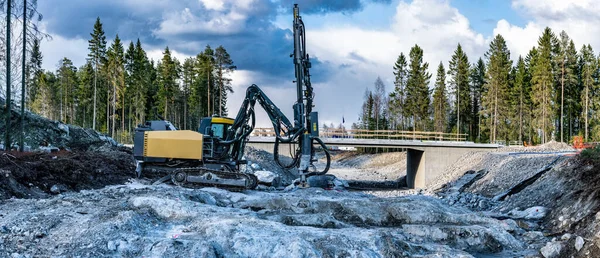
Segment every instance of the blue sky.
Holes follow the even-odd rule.
[[[388,91],[393,89],[392,65],[401,52],[408,53],[413,44],[419,44],[424,50],[424,57],[434,78],[437,65],[441,62],[446,66],[456,45],[460,43],[468,54],[470,62],[474,62],[485,53],[492,37],[499,33],[505,37],[513,59],[524,54],[534,46],[544,27],[549,26],[557,33],[565,29],[574,40],[578,48],[585,42],[600,47],[600,40],[593,36],[600,33],[595,25],[600,21],[600,7],[591,0],[345,0],[297,0],[307,29],[307,49],[313,60],[313,83],[315,87],[317,109],[324,123],[339,123],[344,116],[347,126],[357,120],[365,90],[372,86],[377,77],[382,77]],[[39,10],[44,16],[42,27],[54,40],[42,42],[45,69],[55,70],[58,61],[64,57],[71,58],[78,67],[84,64],[87,53],[87,42],[96,17],[101,17],[109,43],[117,34],[127,43],[139,38],[151,58],[158,59],[167,45],[179,60],[197,54],[208,44],[214,47],[222,45],[229,51],[238,69],[232,76],[235,93],[230,96],[229,111],[236,112],[247,86],[254,83],[262,87],[289,116],[294,97],[293,65],[288,55],[292,52],[291,30],[291,0],[51,0],[39,1]],[[260,120],[259,125],[268,126],[267,120]]]

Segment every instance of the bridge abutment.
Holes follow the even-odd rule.
[[[479,151],[492,151],[488,148],[469,148],[447,147],[439,147],[427,148],[412,149],[412,148],[407,149],[407,174],[406,178],[408,187],[415,189],[423,189],[427,188],[427,185],[445,172],[448,167],[457,162],[464,155],[470,152]]]

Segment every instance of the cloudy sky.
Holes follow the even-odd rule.
[[[462,44],[472,63],[483,56],[493,36],[501,33],[507,41],[513,60],[526,53],[535,44],[544,27],[549,26],[557,33],[564,30],[573,38],[578,50],[585,42],[600,50],[600,26],[596,26],[600,20],[600,5],[592,0],[348,0],[75,0],[40,0],[38,9],[44,16],[42,28],[54,38],[42,43],[45,69],[55,70],[60,58],[69,57],[78,67],[85,62],[89,36],[97,16],[101,18],[109,43],[117,33],[126,43],[139,38],[151,58],[159,60],[166,45],[181,59],[198,54],[208,43],[212,46],[224,45],[239,69],[232,75],[235,93],[231,95],[228,105],[231,115],[237,112],[247,85],[256,84],[263,88],[279,107],[291,117],[291,109],[295,96],[293,65],[289,56],[293,48],[291,34],[292,17],[291,10],[293,3],[298,3],[306,27],[308,52],[313,59],[312,77],[316,95],[316,110],[320,112],[320,122],[339,124],[344,116],[347,127],[357,120],[365,89],[372,86],[378,75],[384,80],[388,92],[393,89],[393,65],[400,52],[408,53],[411,47],[418,43],[424,50],[424,60],[430,64],[431,73],[435,78],[435,70],[440,61],[446,66],[453,51],[458,43]],[[269,126],[268,122],[262,119],[257,126]]]

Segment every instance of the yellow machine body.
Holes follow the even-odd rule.
[[[146,131],[144,135],[144,157],[184,159],[190,159],[201,160],[203,152],[203,134],[189,130],[178,130],[174,131]]]

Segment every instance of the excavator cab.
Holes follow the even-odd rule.
[[[198,132],[206,136],[215,137],[215,138],[224,139],[226,135],[227,130],[230,128],[234,121],[233,119],[225,117],[206,117],[201,120]]]

